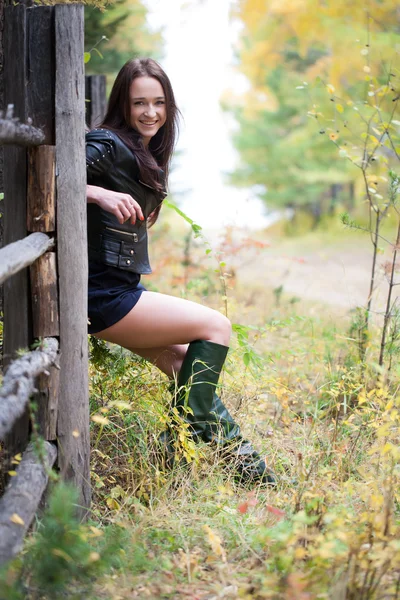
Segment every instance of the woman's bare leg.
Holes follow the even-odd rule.
[[[131,352],[144,358],[155,365],[171,379],[175,378],[179,372],[181,368],[183,360],[186,354],[188,345],[173,345],[166,347],[146,349],[142,348],[128,348]]]
[[[145,291],[134,308],[122,320],[96,335],[107,341],[118,344],[124,347],[138,350],[143,349],[160,349],[177,345],[184,345],[196,340],[205,340],[228,346],[231,332],[231,326],[229,320],[219,312],[190,301],[167,295]]]

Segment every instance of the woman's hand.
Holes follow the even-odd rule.
[[[104,210],[113,214],[118,220],[122,224],[129,219],[131,224],[135,223],[137,218],[142,221],[145,219],[141,208],[137,201],[135,200],[128,194],[117,192],[100,187],[99,186],[87,185],[87,203],[96,203]]]

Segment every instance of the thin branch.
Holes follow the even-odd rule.
[[[371,229],[363,227],[355,223],[351,223],[349,226],[345,222],[344,225],[352,229],[354,229],[368,233],[371,233]],[[375,236],[386,242],[391,246],[393,246],[393,242],[392,242],[380,234],[378,233],[373,232],[374,236]]]

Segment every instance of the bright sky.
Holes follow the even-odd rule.
[[[230,22],[229,15],[230,0],[145,0],[150,12],[149,19],[151,27],[162,27],[165,44],[165,59],[161,62],[171,80],[178,104],[184,117],[177,149],[183,154],[175,163],[176,167],[171,177],[170,186],[184,212],[202,226],[208,229],[230,224],[254,228],[265,227],[269,221],[264,215],[264,209],[261,202],[251,197],[251,191],[231,188],[225,183],[224,172],[233,169],[237,157],[230,141],[230,130],[232,126],[229,117],[221,111],[219,103],[222,93],[228,89],[243,87],[244,82],[235,75],[232,68],[233,58],[233,43],[237,34],[238,25]]]

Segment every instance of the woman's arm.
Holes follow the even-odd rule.
[[[93,185],[87,185],[87,202],[97,204],[102,209],[115,215],[118,221],[122,224],[130,218],[131,225],[135,223],[137,218],[142,221],[145,219],[141,208],[137,201],[135,200],[128,194],[117,192]]]

